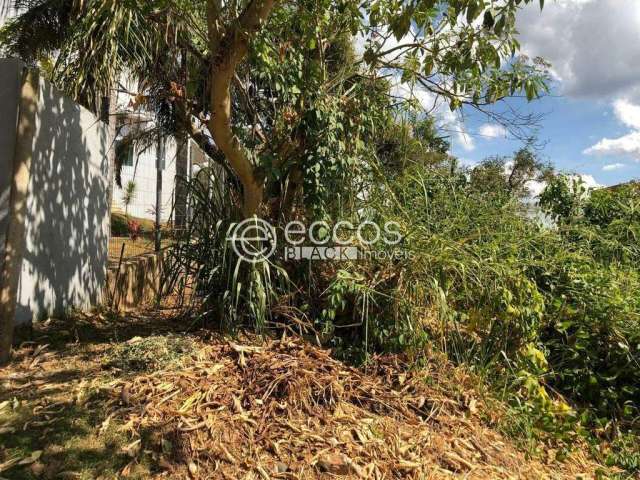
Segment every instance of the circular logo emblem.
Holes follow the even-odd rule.
[[[264,220],[256,218],[250,218],[238,224],[233,227],[228,238],[232,245],[234,252],[242,259],[253,264],[261,262],[266,260],[273,255],[276,249],[276,233],[274,227]]]

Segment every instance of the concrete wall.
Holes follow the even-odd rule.
[[[142,306],[153,304],[157,300],[161,290],[163,269],[167,255],[166,250],[158,253],[151,253],[126,260],[121,264],[118,273],[118,262],[113,261],[109,263],[107,277],[107,290],[105,294],[111,307],[118,311],[130,311],[138,309]]]
[[[16,302],[16,323],[25,323],[52,315],[59,315],[72,308],[84,308],[101,303],[106,279],[106,268],[108,253],[109,216],[108,195],[108,163],[107,152],[111,145],[107,127],[88,111],[62,95],[47,81],[40,79],[34,137],[32,141],[32,155],[25,224],[25,241]],[[5,72],[7,61],[0,59],[0,72]],[[6,171],[1,171],[0,177],[4,179]],[[12,85],[15,80],[7,79]]]
[[[3,61],[0,71],[0,272],[2,271],[4,259],[4,252],[8,222],[10,194],[13,168],[13,164],[18,116],[18,103],[20,92],[22,69],[22,64],[16,60]]]

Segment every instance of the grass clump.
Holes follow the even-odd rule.
[[[194,350],[194,342],[190,337],[175,335],[162,335],[164,336],[135,337],[124,343],[116,344],[107,355],[107,365],[124,371],[135,372],[148,372],[162,370],[174,366],[179,365],[184,357]]]

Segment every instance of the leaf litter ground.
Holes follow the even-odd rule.
[[[435,353],[419,368],[411,369],[407,358],[395,355],[374,357],[365,369],[353,368],[332,358],[329,352],[294,337],[275,339],[248,335],[233,339],[204,332],[187,336],[172,333],[176,325],[159,312],[117,318],[83,315],[71,321],[49,323],[35,333],[36,342],[22,344],[12,365],[0,371],[0,478],[165,478],[224,479],[313,478],[429,479],[452,478],[594,478],[599,467],[579,449],[564,462],[533,460],[494,429],[502,410],[495,401],[487,402],[479,397],[474,379]]]

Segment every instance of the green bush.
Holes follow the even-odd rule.
[[[111,235],[119,237],[128,236],[128,221],[125,215],[114,212],[111,215]]]
[[[526,210],[516,198],[495,188],[485,192],[461,169],[415,166],[390,180],[381,179],[367,196],[366,216],[380,224],[392,219],[400,224],[405,236],[401,247],[412,255],[407,260],[361,262],[339,271],[325,293],[326,305],[321,317],[324,330],[336,333],[335,345],[348,345],[351,356],[358,341],[364,351],[410,350],[422,348],[426,340],[438,343],[455,361],[464,362],[494,382],[508,386],[517,407],[535,417],[537,426],[567,439],[575,432],[578,412],[583,424],[597,427],[613,419],[631,427],[640,403],[640,276],[635,263],[628,261],[635,254],[626,234],[617,236],[608,230],[620,217],[602,209],[600,193],[578,208],[558,209],[586,216],[578,221],[567,222],[559,228],[544,227],[527,216]],[[602,238],[619,245],[606,254]],[[621,210],[635,212],[633,204],[623,202]],[[355,324],[352,329],[340,329],[340,324]],[[628,257],[614,254],[624,247]]]

